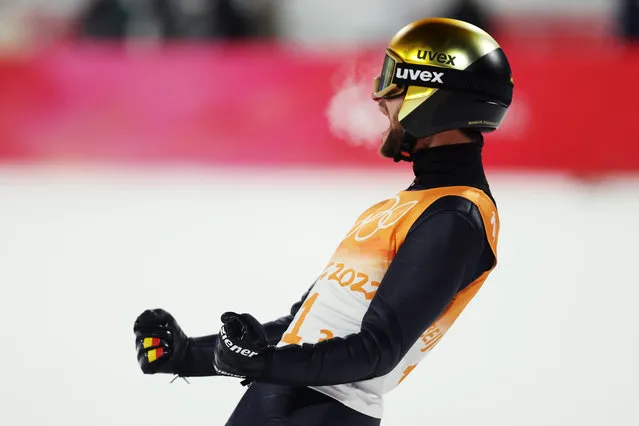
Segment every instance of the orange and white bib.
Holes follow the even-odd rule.
[[[393,198],[377,203],[362,214],[340,244],[330,262],[320,276],[278,345],[283,346],[291,344],[314,343],[334,337],[343,337],[360,331],[362,320],[385,274],[413,224],[427,208],[437,200],[445,196],[459,196],[467,199],[477,206],[481,214],[488,241],[496,259],[499,225],[498,211],[490,198],[483,191],[470,187],[447,187],[418,191],[402,191]],[[372,417],[381,418],[383,409],[383,395],[398,386],[404,379],[439,341],[480,288],[495,265],[457,294],[439,318],[427,328],[395,368],[387,374],[373,379],[350,384],[312,387],[318,391],[330,396],[357,411]]]

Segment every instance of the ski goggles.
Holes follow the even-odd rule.
[[[512,100],[513,92],[513,84],[484,77],[467,71],[431,66],[405,63],[389,49],[387,48],[381,75],[374,79],[373,97],[377,99],[398,97],[404,94],[409,86],[414,86],[463,92],[470,93],[493,99],[509,106]]]
[[[406,91],[406,87],[399,86],[393,82],[393,77],[395,73],[396,64],[402,63],[402,60],[390,50],[386,48],[386,52],[381,74],[374,79],[373,96],[375,98],[394,98],[403,95]]]

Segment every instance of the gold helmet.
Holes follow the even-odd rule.
[[[398,158],[410,160],[415,140],[448,130],[457,129],[470,129],[480,132],[488,132],[496,130],[503,120],[513,96],[513,82],[507,58],[497,42],[487,33],[474,25],[458,20],[442,18],[430,18],[411,23],[399,31],[388,45],[381,75],[374,80],[373,98],[391,98],[405,95],[398,117],[405,131],[405,140]]]

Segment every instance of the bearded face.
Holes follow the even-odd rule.
[[[381,144],[379,150],[380,155],[386,158],[393,158],[397,152],[403,140],[404,132],[398,118],[399,111],[403,102],[403,97],[387,99],[382,98],[378,99],[373,99],[377,102],[379,110],[389,119],[389,128],[381,134]]]

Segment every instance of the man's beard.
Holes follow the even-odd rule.
[[[404,135],[404,130],[400,127],[391,126],[388,134],[384,139],[383,137],[382,143],[379,149],[379,152],[382,157],[389,158],[394,158],[398,152],[400,148],[403,141]]]

